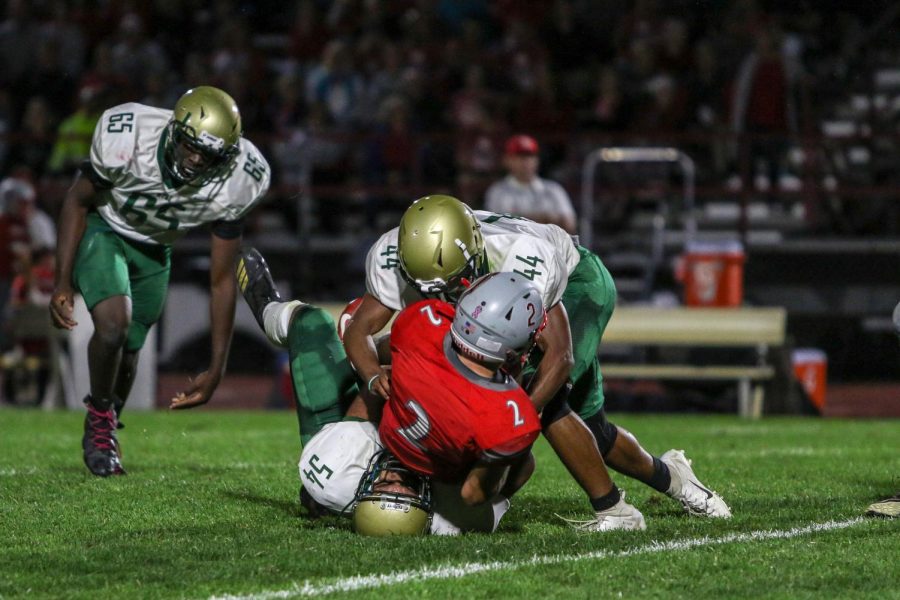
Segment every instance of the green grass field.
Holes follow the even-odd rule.
[[[673,447],[685,449],[701,479],[724,496],[736,514],[732,520],[716,522],[686,516],[676,503],[623,476],[615,479],[648,520],[646,532],[576,533],[556,516],[589,518],[589,504],[544,443],[537,445],[538,471],[514,502],[498,533],[457,538],[367,539],[354,536],[343,519],[307,520],[298,505],[296,461],[299,448],[295,416],[288,412],[247,413],[213,412],[127,414],[121,439],[128,476],[106,480],[90,476],[80,460],[81,415],[0,409],[0,597],[117,598],[190,598],[233,597],[267,599],[323,595],[381,598],[396,595],[434,598],[765,597],[900,598],[900,520],[858,519],[871,501],[900,489],[900,421],[848,421],[774,418],[752,423],[728,417],[615,415],[615,421],[631,430],[656,454]]]

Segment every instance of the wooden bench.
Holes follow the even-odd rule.
[[[764,383],[774,377],[775,370],[768,360],[769,349],[785,344],[786,310],[780,307],[746,308],[661,308],[623,306],[616,309],[604,335],[601,348],[613,346],[674,346],[694,348],[752,348],[756,350],[756,359],[752,365],[713,364],[632,364],[601,361],[601,369],[605,379],[642,379],[700,381],[736,381],[738,386],[738,411],[741,416],[757,418],[762,414],[764,395]]]
[[[736,381],[738,386],[738,409],[741,416],[760,417],[764,399],[764,383],[774,377],[775,369],[768,361],[769,348],[783,346],[785,339],[786,312],[784,308],[671,308],[667,309],[621,306],[616,309],[604,335],[601,348],[613,346],[676,346],[694,348],[753,348],[757,351],[754,365],[703,364],[627,364],[601,360],[601,369],[605,379],[707,381]],[[324,308],[337,320],[345,304],[324,304]]]

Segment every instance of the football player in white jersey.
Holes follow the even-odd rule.
[[[730,517],[730,510],[718,495],[701,484],[681,451],[672,450],[658,458],[645,451],[631,433],[608,422],[603,409],[603,391],[597,348],[615,306],[616,292],[613,280],[598,257],[576,243],[561,228],[516,217],[479,211],[474,212],[454,197],[435,195],[416,200],[403,216],[399,227],[384,234],[370,250],[367,259],[367,291],[344,337],[348,357],[371,391],[387,398],[390,392],[390,372],[382,368],[370,346],[370,336],[384,328],[396,310],[427,295],[456,299],[466,283],[487,271],[512,271],[525,276],[538,288],[548,309],[548,323],[525,370],[526,390],[542,413],[543,434],[588,495],[597,517],[583,525],[588,530],[644,528],[643,515],[626,502],[608,475],[606,464],[680,501],[688,512],[714,517]]]
[[[84,461],[91,472],[99,476],[124,474],[116,434],[118,416],[132,386],[138,353],[150,327],[158,320],[164,305],[170,270],[171,244],[193,227],[211,224],[210,308],[211,322],[211,361],[208,369],[192,379],[187,387],[172,400],[171,408],[187,408],[207,403],[223,376],[232,332],[236,292],[231,269],[241,241],[243,218],[269,190],[270,167],[255,146],[243,137],[239,107],[229,95],[215,87],[201,86],[185,92],[172,111],[129,102],[105,111],[94,130],[90,157],[66,194],[59,220],[56,284],[49,309],[55,326],[72,330],[77,324],[72,317],[74,292],[80,291],[89,309],[95,330],[88,347],[90,382],[83,442]]]

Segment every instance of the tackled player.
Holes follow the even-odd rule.
[[[304,505],[315,511],[319,506],[340,514],[352,509],[355,529],[363,534],[420,533],[428,529],[433,507],[432,534],[455,534],[468,531],[492,532],[509,506],[509,499],[533,473],[532,444],[540,429],[538,416],[526,394],[501,366],[508,360],[518,362],[531,345],[545,315],[539,293],[522,277],[508,273],[479,279],[463,296],[458,310],[440,300],[427,300],[410,306],[398,316],[389,338],[397,395],[386,402],[380,428],[373,423],[381,413],[382,399],[371,394],[357,395],[356,380],[330,316],[320,308],[297,301],[282,302],[261,255],[253,249],[243,250],[236,272],[245,298],[271,342],[288,348],[303,447],[299,465]]]
[[[544,435],[586,493],[595,512],[595,518],[580,525],[585,530],[644,529],[643,515],[625,500],[608,475],[606,464],[678,500],[689,513],[712,517],[730,518],[730,510],[722,499],[698,480],[683,452],[672,449],[658,458],[645,451],[631,433],[609,422],[603,409],[604,398],[597,349],[616,302],[616,286],[600,258],[577,244],[561,228],[517,217],[472,210],[454,197],[434,194],[417,200],[405,212],[398,227],[386,233],[371,247],[367,259],[367,292],[345,334],[347,354],[361,376],[379,394],[389,398],[392,386],[390,372],[382,368],[370,346],[370,336],[382,329],[395,312],[423,297],[439,297],[455,302],[466,283],[487,272],[510,271],[527,278],[540,292],[548,312],[548,322],[525,370],[526,389],[540,411]]]
[[[161,316],[169,280],[171,244],[190,229],[211,223],[210,307],[212,348],[209,368],[191,380],[189,386],[172,400],[171,408],[187,408],[207,403],[224,374],[233,326],[236,293],[231,268],[241,241],[243,218],[267,192],[270,181],[270,167],[254,145],[242,137],[241,115],[233,99],[220,89],[203,85],[187,91],[170,110],[128,102],[105,111],[95,128],[90,155],[65,197],[59,219],[56,284],[49,308],[55,326],[72,330],[77,324],[73,318],[74,292],[79,290],[89,310],[95,330],[88,347],[90,394],[84,399],[88,411],[84,425],[83,450],[85,464],[97,476],[124,475],[117,436],[118,418],[131,390],[138,355],[149,329]]]

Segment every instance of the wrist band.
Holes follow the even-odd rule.
[[[367,383],[367,389],[371,394],[372,390],[372,384],[381,374],[382,373],[377,373],[370,378]]]

